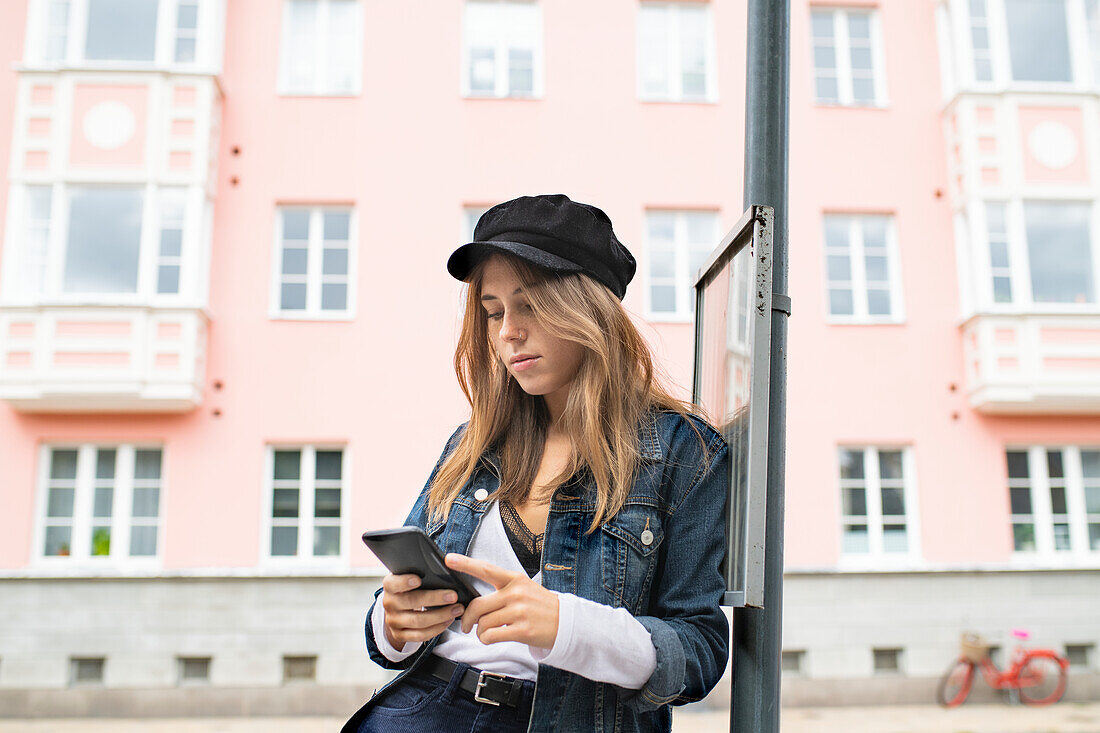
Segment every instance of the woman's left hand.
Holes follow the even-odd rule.
[[[491,584],[497,591],[472,599],[461,618],[463,633],[468,633],[476,623],[478,638],[485,644],[507,641],[515,641],[546,649],[552,648],[557,637],[559,605],[557,596],[523,573],[508,571],[486,562],[455,553],[448,553],[445,559],[447,566],[454,570],[468,574]]]

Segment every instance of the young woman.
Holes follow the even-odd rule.
[[[447,270],[470,285],[455,361],[456,373],[471,407],[471,418],[453,433],[405,523],[423,528],[445,552],[447,566],[469,575],[481,595],[464,608],[450,591],[418,590],[416,575],[387,575],[366,618],[366,641],[371,658],[385,668],[404,670],[348,721],[343,731],[670,731],[671,706],[702,699],[719,680],[728,658],[728,626],[722,610],[725,501],[729,482],[729,450],[723,438],[691,405],[673,398],[657,381],[650,351],[620,303],[637,266],[602,211],[560,195],[522,197],[493,207],[480,218],[472,242],[452,253]]]

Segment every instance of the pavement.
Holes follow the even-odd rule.
[[[1049,707],[1035,708],[1004,704],[984,705],[966,705],[950,710],[926,705],[817,708],[787,708],[782,711],[781,733],[1100,733],[1100,702],[1082,703],[1062,702]],[[283,717],[278,718],[76,719],[0,719],[0,733],[335,733],[343,719],[320,717]],[[729,730],[728,713],[676,709],[673,728],[675,733],[725,733]]]

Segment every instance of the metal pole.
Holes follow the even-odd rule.
[[[788,168],[789,34],[790,0],[748,0],[744,202],[745,209],[754,204],[773,206],[775,213],[773,237],[773,302],[772,307],[765,547],[764,588],[764,608],[735,607],[733,617],[733,649],[730,733],[779,733],[782,630],[782,611],[787,318],[791,315],[788,288]]]

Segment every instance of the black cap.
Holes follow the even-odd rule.
[[[573,201],[563,194],[518,197],[492,207],[480,217],[473,234],[474,241],[460,246],[448,257],[447,268],[450,275],[464,281],[475,265],[495,252],[505,252],[555,272],[582,272],[607,286],[619,300],[623,299],[627,285],[636,273],[636,261],[614,234],[611,221],[603,211],[590,205]]]

